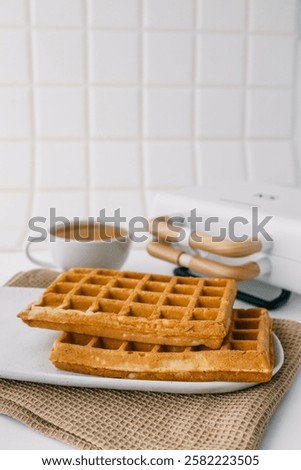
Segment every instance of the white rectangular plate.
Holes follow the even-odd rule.
[[[43,292],[43,289],[11,287],[0,287],[0,343],[1,347],[0,362],[0,377],[2,378],[48,384],[82,387],[146,391],[189,394],[194,393],[224,393],[243,389],[257,385],[253,383],[237,382],[181,382],[153,381],[105,378],[74,373],[56,369],[48,359],[48,355],[54,341],[57,336],[58,332],[35,328],[31,328],[24,324],[16,315],[20,311]],[[278,371],[283,362],[283,350],[278,339],[274,334],[275,362],[274,374]]]

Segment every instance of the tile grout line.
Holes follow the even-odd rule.
[[[84,38],[85,43],[84,52],[85,76],[85,137],[84,141],[85,153],[85,169],[86,173],[85,177],[86,181],[86,214],[87,218],[91,212],[92,215],[91,192],[91,154],[90,131],[90,95],[89,76],[90,54],[89,29],[88,25],[89,19],[89,2],[85,1],[84,4],[84,15],[85,19]]]
[[[45,26],[31,25],[30,29],[34,31],[61,32],[67,31],[84,32],[85,30],[85,26]],[[233,35],[237,35],[244,34],[244,30],[237,29],[231,30],[226,30],[215,28],[209,29],[196,27],[197,33],[212,35],[210,34]],[[130,27],[114,27],[92,26],[88,26],[88,31],[121,32],[139,32],[140,28]],[[191,28],[177,28],[143,27],[144,32],[180,33],[184,33],[191,32]],[[276,36],[285,37],[295,35],[290,31],[251,31],[247,32],[252,36]],[[30,27],[19,25],[11,25],[0,25],[0,30],[26,31]]]
[[[290,137],[261,136],[259,137],[246,137],[245,139],[242,137],[215,136],[211,137],[195,135],[195,141],[225,141],[234,142],[253,141],[258,142],[262,141],[267,142],[290,141]],[[139,137],[127,137],[121,136],[117,137],[104,137],[97,137],[88,139],[92,142],[119,142],[123,141],[132,142],[139,142]],[[85,142],[86,138],[66,137],[42,137],[34,139],[37,142]],[[191,141],[191,137],[177,137],[170,135],[163,136],[165,137],[159,136],[144,137],[143,141],[157,141],[164,142],[168,141],[183,142]],[[4,138],[0,136],[0,143],[14,143],[12,142],[22,143],[31,142],[31,138],[13,137]]]
[[[301,16],[301,5],[299,0],[296,7],[297,11],[295,23],[295,28],[294,55],[293,80],[291,92],[291,140],[291,152],[293,161],[293,165],[295,170],[294,175],[294,185],[298,187],[301,183],[301,173],[300,162],[298,152],[297,140],[298,136],[298,97],[299,93],[298,86],[298,78],[301,79],[298,76],[301,68],[299,63],[301,56],[299,52],[301,41],[298,32],[298,22]]]
[[[93,82],[86,81],[84,82],[34,82],[34,84],[30,82],[0,82],[0,88],[18,88],[22,89],[35,88],[75,88],[79,89],[87,86],[90,88],[107,88],[114,89],[118,88],[131,89],[135,90],[137,88],[137,84],[133,83],[115,82],[117,83]],[[240,85],[222,84],[196,83],[194,88],[202,90],[242,90],[246,87]],[[192,85],[191,83],[182,84],[170,83],[146,83],[142,85],[146,89],[156,89],[160,88],[167,89],[185,89],[190,90]],[[247,88],[251,90],[262,90],[283,91],[292,89],[291,85],[275,85],[271,84],[265,85],[266,84],[259,85],[247,84]]]
[[[141,188],[140,184],[136,186],[130,186],[132,187],[124,186],[110,186],[106,187],[102,186],[95,186],[94,191],[110,192],[120,190],[127,192],[138,192]],[[57,191],[66,191],[66,187],[61,186],[55,187],[46,187],[44,186],[35,188],[41,193],[48,192],[53,193]],[[0,193],[26,193],[28,189],[24,188],[18,188],[2,187]],[[153,190],[153,189],[157,190],[172,189],[170,188],[176,189],[180,189],[178,185],[161,186],[157,185],[148,185],[144,188],[148,190]],[[67,189],[67,193],[78,192],[84,192],[85,187],[75,186]]]
[[[249,42],[250,10],[251,6],[250,4],[250,0],[247,0],[246,4],[245,21],[245,31],[244,36],[245,40],[244,49],[244,61],[245,59],[244,68],[244,87],[242,105],[242,117],[243,121],[242,126],[242,140],[243,144],[242,146],[243,164],[244,176],[247,181],[251,181],[251,164],[249,156],[247,149],[247,125],[248,103],[248,82],[249,64],[250,60],[249,55]]]
[[[26,240],[26,236],[28,232],[28,223],[33,214],[36,198],[37,174],[37,165],[36,144],[35,140],[36,136],[35,109],[35,94],[34,79],[33,36],[33,32],[31,27],[32,23],[31,0],[26,1],[26,12],[28,27],[27,37],[29,70],[30,96],[30,113],[31,135],[29,139],[31,151],[31,182],[29,192],[29,199],[27,208],[26,223],[24,231],[21,231],[19,239],[17,243],[23,249]]]
[[[288,139],[291,143],[291,153],[293,161],[294,173],[294,186],[300,186],[301,180],[301,170],[300,165],[297,145],[296,141],[298,133],[297,131],[298,117],[298,107],[297,103],[298,91],[298,83],[297,79],[298,71],[298,42],[296,39],[295,48],[295,60],[294,67],[295,75],[292,89],[291,94],[291,126],[292,130],[290,139]]]
[[[198,125],[197,118],[197,89],[198,91],[197,82],[197,72],[198,68],[197,59],[197,55],[198,33],[197,28],[198,8],[198,4],[197,0],[194,0],[193,5],[193,12],[194,16],[193,31],[192,56],[192,83],[191,87],[192,91],[192,101],[191,118],[192,132],[191,153],[193,173],[192,181],[193,185],[197,185],[199,183],[198,178],[198,173],[197,150],[196,148],[197,144],[197,137],[198,133],[197,126]]]
[[[140,172],[140,194],[142,205],[142,212],[147,215],[148,209],[146,202],[145,185],[145,172],[144,149],[144,107],[144,42],[144,31],[143,27],[144,21],[144,1],[142,0],[140,3],[140,9],[139,14],[140,24],[139,35],[140,33],[139,50],[139,81],[138,85],[139,93],[139,158],[140,166],[139,170]],[[136,215],[142,215],[141,213]]]

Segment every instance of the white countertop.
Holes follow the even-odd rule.
[[[300,431],[301,413],[301,374],[300,370],[291,388],[282,401],[270,422],[261,444],[261,449],[287,449],[292,450],[301,449]],[[46,437],[32,430],[15,420],[6,416],[0,415],[0,449],[34,449],[57,450],[71,449],[71,447],[61,442]],[[124,268],[128,270],[163,273],[171,274],[173,267],[170,263],[161,262],[149,256],[142,250],[132,250]],[[2,252],[0,255],[0,286],[17,272],[37,268],[37,267],[27,260],[24,252]],[[284,318],[301,321],[301,296],[293,296],[289,303],[285,306],[271,313],[274,318]],[[241,302],[237,302],[237,306],[248,306]],[[43,257],[45,253],[41,252],[38,256]]]

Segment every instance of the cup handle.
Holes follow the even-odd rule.
[[[27,256],[30,261],[40,266],[47,268],[56,268],[56,267],[53,263],[37,259],[30,253],[30,247],[32,243],[31,241],[28,241],[26,245],[25,250]]]

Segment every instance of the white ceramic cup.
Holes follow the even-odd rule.
[[[65,237],[55,235],[60,227],[59,223],[55,227],[51,227],[48,231],[48,244],[52,256],[53,262],[48,262],[37,258],[31,252],[31,247],[36,243],[28,241],[25,249],[27,257],[34,263],[40,266],[48,268],[58,268],[62,270],[67,270],[72,267],[86,267],[97,268],[120,269],[124,263],[128,255],[131,241],[128,232],[124,229],[118,229],[119,236],[103,239],[84,240],[82,239],[65,239]],[[114,225],[108,224],[100,226],[103,228],[108,228],[114,231]],[[81,224],[88,224],[88,222],[82,221]]]

